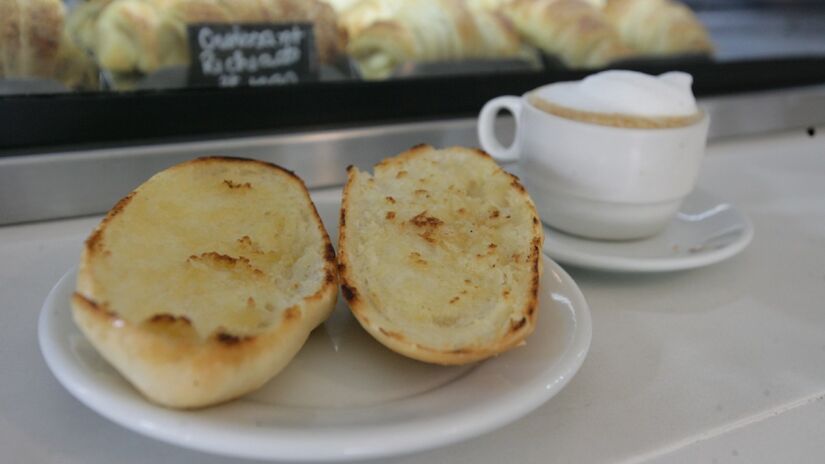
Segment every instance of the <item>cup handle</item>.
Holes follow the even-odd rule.
[[[518,135],[521,116],[522,102],[520,97],[510,96],[501,96],[493,99],[487,102],[482,109],[479,115],[477,130],[482,149],[491,155],[498,161],[503,162],[514,161],[518,160],[521,149],[521,143]],[[509,147],[505,147],[497,140],[494,130],[495,119],[498,113],[501,109],[505,109],[512,113],[515,119],[516,125],[516,132],[514,141]]]

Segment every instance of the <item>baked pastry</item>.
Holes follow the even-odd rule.
[[[66,32],[65,23],[65,7],[61,0],[0,0],[0,78],[35,78],[56,80],[73,89],[93,89],[97,87],[97,70],[90,58],[76,47]]]
[[[567,66],[575,68],[593,68],[602,67],[613,61],[630,55],[632,51],[622,43],[617,31],[597,7],[585,0],[513,0],[502,8],[527,42],[539,48],[548,54],[556,56]]]
[[[79,48],[69,35],[65,27],[61,37],[60,46],[56,60],[53,77],[71,89],[78,90],[97,90],[99,87],[99,70],[97,66],[91,58],[86,52]]]
[[[472,8],[477,9],[481,9],[489,11],[500,12],[505,6],[509,4],[512,0],[466,0],[466,3]]]
[[[477,8],[481,8],[494,11],[500,11],[515,0],[465,0],[471,5]],[[598,9],[602,9],[608,0],[582,0],[590,4]]]
[[[96,27],[95,25],[100,14],[113,0],[88,0],[79,3],[72,9],[66,20],[66,30],[72,40],[80,47],[90,51],[94,48],[94,44],[96,40]]]
[[[713,52],[713,44],[707,31],[688,7],[676,1],[670,0],[609,0],[603,10],[609,20],[617,29],[623,41],[636,50],[646,55],[667,55],[689,53],[709,54]]]
[[[339,14],[358,4],[362,0],[323,0],[335,9],[335,11]]]
[[[162,67],[190,64],[186,32],[187,24],[205,22],[228,23],[273,22],[309,22],[313,24],[319,60],[326,63],[336,60],[343,51],[347,37],[338,27],[336,14],[329,5],[318,0],[91,0],[74,11],[70,20],[70,32],[81,47],[91,51],[102,68],[118,73],[150,73]]]
[[[292,173],[267,163],[231,158],[202,158],[169,168],[151,178],[115,206],[88,238],[82,254],[72,306],[75,323],[101,355],[150,400],[162,405],[183,408],[202,407],[234,398],[258,388],[279,372],[297,353],[312,330],[327,318],[334,306],[338,290],[333,247],[302,181]]]
[[[484,152],[459,147],[437,150],[427,145],[421,145],[378,164],[373,176],[350,167],[343,197],[339,234],[339,273],[343,294],[357,320],[377,340],[398,353],[422,361],[446,365],[467,363],[484,359],[522,344],[535,327],[543,235],[542,228],[532,200],[516,178],[504,171]]]
[[[359,30],[350,23],[349,29],[354,31],[347,49],[350,56],[355,59],[364,78],[369,79],[387,78],[400,64],[411,61],[420,62],[432,62],[490,58],[526,58],[525,51],[517,33],[507,19],[495,13],[472,9],[461,0],[420,0],[413,2],[391,0],[387,4],[391,13],[384,12],[379,15],[380,19],[371,23]]]
[[[55,66],[57,62],[65,14],[65,8],[61,0],[0,0],[0,77],[53,77]]]
[[[362,31],[375,22],[389,20],[394,18],[405,4],[410,3],[409,0],[360,0],[339,13],[339,24],[346,30],[348,37],[353,38],[358,36]]]

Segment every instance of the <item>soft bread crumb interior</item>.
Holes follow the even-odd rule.
[[[276,169],[251,168],[242,163],[201,163],[196,165],[184,165],[157,175],[145,183],[106,227],[101,253],[92,269],[96,298],[127,321],[137,324],[162,314],[187,317],[201,337],[222,331],[234,335],[252,335],[281,320],[284,311],[319,289],[324,277],[324,241],[311,202],[297,180]]]
[[[447,349],[484,344],[498,339],[511,328],[512,321],[523,318],[522,312],[532,296],[532,266],[527,262],[533,250],[533,209],[512,185],[513,179],[488,159],[479,160],[480,154],[465,150],[443,150],[433,154],[377,165],[374,175],[355,171],[350,185],[346,227],[346,250],[353,275],[368,306],[376,311],[367,313],[370,320],[387,331],[398,331],[415,343]]]

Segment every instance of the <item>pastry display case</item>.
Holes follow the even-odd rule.
[[[86,0],[3,0],[0,4],[0,153],[18,153],[81,144],[121,145],[141,141],[231,136],[306,128],[394,122],[472,115],[488,99],[501,94],[518,94],[548,82],[576,79],[602,68],[634,69],[654,73],[679,69],[693,74],[696,95],[707,96],[821,83],[825,69],[825,47],[820,35],[825,23],[825,5],[815,1],[583,0],[377,0],[373,1],[275,0]]]

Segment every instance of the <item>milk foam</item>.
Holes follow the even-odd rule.
[[[681,72],[670,72],[657,76],[653,76],[633,71],[611,70],[591,75],[580,81],[554,83],[537,89],[535,95],[546,102],[571,109],[588,112],[610,114],[620,114],[645,117],[690,116],[696,114],[698,110],[691,88],[692,78],[689,74]]]

